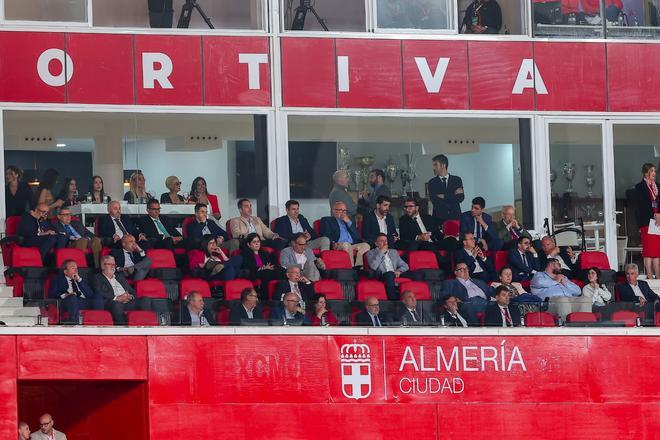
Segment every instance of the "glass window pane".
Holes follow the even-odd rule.
[[[376,0],[377,20],[377,28],[382,29],[404,29],[433,30],[448,29],[451,22],[451,0]]]
[[[329,31],[347,31],[362,32],[366,31],[366,16],[364,0],[336,0],[330,1],[282,0],[282,12],[285,30],[323,31],[325,25]]]
[[[10,20],[33,21],[74,22],[87,22],[87,0],[5,0],[5,19]]]
[[[525,26],[526,17],[524,4],[524,0],[490,0],[485,2],[480,7],[480,2],[472,0],[458,0],[459,32],[464,33],[507,34],[521,35],[526,33]]]
[[[607,38],[642,38],[651,39],[660,37],[660,31],[659,22],[660,17],[658,10],[660,3],[658,0],[609,0],[606,2],[607,34]]]
[[[533,6],[534,20],[534,35],[546,37],[569,37],[594,38],[602,36],[602,19],[600,11],[600,0],[534,0]]]

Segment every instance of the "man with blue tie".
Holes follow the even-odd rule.
[[[485,201],[483,197],[475,197],[472,201],[471,210],[461,214],[460,219],[460,232],[463,234],[468,233],[472,233],[477,243],[480,244],[484,251],[496,251],[502,248],[502,243],[493,225],[491,216],[484,211],[485,207]]]
[[[366,298],[365,303],[365,311],[359,313],[356,317],[356,321],[358,325],[364,326],[381,327],[385,325],[386,321],[384,317],[380,312],[380,307],[379,300],[375,297],[371,296]]]
[[[80,309],[95,309],[99,310],[103,309],[103,303],[100,297],[97,297],[91,287],[79,276],[77,264],[74,260],[65,260],[62,266],[62,272],[53,278],[48,294],[48,298],[61,300],[62,309],[68,312],[68,322],[76,324],[79,322],[79,313]]]
[[[531,242],[529,238],[524,235],[517,240],[517,247],[509,251],[508,256],[508,261],[513,273],[513,281],[517,282],[531,280],[535,273],[540,270],[539,260],[537,252],[533,246],[531,246]]]
[[[68,247],[72,248],[76,248],[84,251],[88,248],[92,250],[95,267],[99,268],[99,257],[102,246],[101,240],[91,232],[78,220],[72,220],[69,207],[61,207],[57,217],[58,221],[54,223],[54,228],[58,234],[66,235],[68,242]]]
[[[140,218],[138,225],[141,232],[145,234],[149,242],[153,247],[173,250],[175,246],[182,242],[183,238],[176,228],[171,225],[166,217],[160,215],[160,203],[155,199],[151,199],[147,205],[147,211],[148,215]]]
[[[332,250],[343,250],[348,253],[352,266],[363,266],[363,255],[370,250],[369,244],[361,242],[355,224],[347,214],[346,203],[339,201],[333,205],[332,216],[322,217],[320,226],[321,235],[330,239]],[[353,256],[355,249],[357,254],[355,258]]]

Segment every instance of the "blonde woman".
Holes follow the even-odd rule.
[[[153,197],[146,191],[145,187],[145,176],[140,172],[138,171],[133,173],[130,177],[129,181],[130,187],[129,191],[124,195],[124,200],[131,204],[142,203],[146,203]]]
[[[182,204],[186,203],[183,196],[179,195],[181,188],[181,182],[179,178],[175,176],[170,176],[166,178],[165,185],[169,192],[162,194],[160,198],[160,204]]]

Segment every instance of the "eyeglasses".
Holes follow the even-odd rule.
[[[116,264],[114,263],[103,263],[104,266],[116,266]]]
[[[414,208],[417,206],[415,205],[404,205],[404,208]]]
[[[51,419],[51,421],[43,423],[40,423],[40,426],[46,426],[52,423],[53,422]]]
[[[290,302],[297,303],[300,301],[296,300],[285,300],[285,302]]]
[[[367,307],[379,307],[379,304],[367,304]]]
[[[250,297],[257,297],[259,296],[255,293],[251,293],[246,296]]]
[[[334,211],[339,212],[345,212],[348,210],[344,209],[341,209],[335,208]]]
[[[46,210],[39,210],[37,211],[41,214],[46,214],[50,211]]]
[[[181,182],[175,182],[174,185],[180,185],[183,183]]]
[[[460,267],[462,268],[457,268],[456,267],[455,272],[462,271],[466,271],[469,269],[466,267]]]
[[[148,210],[160,211],[162,209],[159,207],[152,207],[148,208]]]

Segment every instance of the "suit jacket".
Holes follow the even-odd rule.
[[[35,431],[37,432],[32,433],[30,437],[31,440],[48,440],[49,438],[44,434],[40,431]],[[55,440],[67,440],[67,438],[65,434],[54,429],[53,430]]]
[[[284,307],[280,305],[281,306],[274,307],[271,312],[270,316],[270,320],[276,322],[282,322],[285,315]],[[302,321],[303,325],[311,325],[309,318],[304,314],[297,312],[294,319]]]
[[[286,280],[282,280],[277,283],[275,291],[273,295],[273,301],[279,301],[284,294],[292,291],[288,279]],[[312,284],[297,283],[303,300],[303,301],[308,302],[313,300],[315,294],[314,289]]]
[[[48,297],[54,299],[61,299],[60,295],[68,292],[69,286],[67,279],[63,273],[60,273],[52,279],[48,294]],[[80,279],[82,280],[77,283],[80,290],[86,299],[92,299],[95,295],[94,291],[84,279]]]
[[[242,304],[242,303],[238,302],[232,306],[230,310],[229,323],[232,325],[240,325],[242,320],[250,320],[245,309]],[[258,304],[253,311],[253,319],[263,319],[263,316],[261,307]]]
[[[415,323],[411,314],[405,306],[400,306],[396,313],[397,321],[407,324]],[[418,322],[422,324],[431,324],[435,321],[419,306],[415,309],[420,319]]]
[[[250,272],[250,278],[256,278],[258,270],[254,254],[251,250],[247,249],[243,249],[240,254],[243,258],[243,262],[241,268]],[[262,261],[263,265],[270,263],[272,263],[270,255],[267,252],[260,250],[259,255]]]
[[[286,215],[281,217],[280,217],[275,220],[275,232],[281,237],[287,240],[292,240],[294,235],[289,217]],[[314,230],[310,225],[308,221],[303,215],[299,215],[298,220],[303,230],[309,233],[312,240],[313,239],[318,238]]]
[[[532,271],[540,271],[539,258],[530,252],[528,250],[525,254],[527,264],[525,264],[517,247],[508,251],[508,262],[512,269],[514,277],[514,280],[522,278],[531,278],[533,275]]]
[[[365,254],[369,267],[380,275],[386,272],[384,260],[385,256],[378,248],[376,248],[369,251]],[[405,272],[409,270],[408,264],[401,258],[396,250],[388,249],[387,254],[391,260],[394,271]]]
[[[485,326],[496,326],[503,327],[504,318],[498,304],[492,302],[487,305],[485,316]],[[512,322],[514,326],[520,326],[520,313],[519,308],[515,305],[510,304],[508,308],[509,314],[511,318]]]
[[[196,219],[186,225],[186,234],[189,238],[199,240],[203,239],[203,230],[205,225],[207,226],[211,234],[216,236],[220,236],[227,240],[228,240],[228,236],[225,230],[220,227],[215,221],[208,220],[204,223],[200,223]]]
[[[104,215],[99,218],[98,231],[99,236],[105,238],[112,238],[115,233],[115,224],[112,218],[108,215]],[[137,241],[139,232],[134,223],[130,217],[122,214],[120,217],[120,221],[129,234],[135,236]]]
[[[650,218],[653,218],[653,211],[651,198],[646,184],[644,179],[635,186],[634,192],[637,203],[636,215],[638,228],[648,226]],[[660,207],[660,192],[656,200],[657,206]],[[660,183],[656,182],[656,184],[660,189]]]
[[[631,286],[626,282],[625,282],[618,285],[620,301],[625,302],[639,302],[638,297],[634,293]],[[648,302],[653,302],[659,298],[651,289],[646,281],[638,280],[637,282],[642,293]]]
[[[376,215],[374,211],[370,211],[364,216],[362,226],[362,236],[363,240],[369,243],[373,243],[380,231]],[[388,246],[393,246],[395,241],[394,237],[397,233],[395,224],[392,215],[388,213],[385,218],[387,229]]]
[[[192,323],[190,313],[187,306],[183,303],[181,311],[181,319],[180,326],[191,326]],[[217,324],[215,317],[212,311],[206,308],[203,311],[203,315],[209,324],[213,326]]]
[[[442,182],[440,177],[436,176],[428,181],[428,187],[429,197],[433,207],[433,216],[437,218],[441,223],[449,219],[458,219],[461,213],[460,208],[460,204],[465,198],[464,193],[455,194],[456,190],[463,187],[462,178],[450,174],[447,180],[446,189],[442,189]],[[440,194],[444,195],[444,198],[438,198]]]
[[[470,255],[462,246],[455,251],[454,258],[454,264],[465,263],[468,267],[470,275],[473,274],[476,267],[476,257]],[[487,258],[483,260],[480,259],[479,262],[480,266],[485,270],[483,271],[494,273],[495,271],[494,266],[490,258]]]
[[[125,256],[123,248],[112,248],[110,254],[114,257],[116,264],[116,268],[120,268],[124,267],[125,263]],[[146,255],[142,255],[138,252],[132,252],[131,255],[134,264],[136,264],[146,257]]]
[[[86,228],[81,222],[76,220],[72,220],[69,225],[76,232],[82,236],[80,237],[91,239],[95,238],[95,235]],[[59,221],[55,221],[53,224],[53,227],[56,232],[62,234],[67,234],[64,224]]]
[[[141,232],[146,235],[148,239],[160,239],[162,235],[156,226],[153,219],[147,215],[145,216],[141,216],[138,221],[138,226]],[[171,237],[180,237],[181,235],[176,228],[175,228],[167,217],[160,215],[159,219]]]
[[[331,242],[335,243],[339,241],[340,233],[340,228],[336,218],[331,216],[322,217],[320,226],[321,236],[328,237]],[[353,240],[353,244],[358,243],[361,241],[357,230],[355,222],[351,222],[350,227],[347,223],[347,228]]]
[[[442,315],[444,318],[445,326],[452,327],[463,327],[463,325],[459,319],[451,314],[445,310]],[[475,323],[471,323],[467,316],[464,316],[459,309],[458,313],[465,321],[468,326]]]
[[[573,263],[567,253],[565,249],[560,249],[559,254],[569,268],[571,272],[576,272],[579,270],[577,262]],[[544,270],[547,265],[548,256],[541,250],[538,254],[539,264],[540,270]]]
[[[97,273],[92,280],[92,286],[95,293],[101,297],[105,301],[112,301],[114,298],[114,292],[110,283],[103,273]],[[135,290],[129,285],[124,276],[120,274],[116,274],[115,277],[127,293],[135,296]]]
[[[513,239],[510,231],[507,227],[503,220],[494,223],[493,226],[497,235],[499,239],[502,243],[506,243],[512,241]],[[531,234],[523,228],[514,229],[518,237],[526,237],[532,240]]]
[[[335,203],[340,201],[345,203],[347,211],[347,215],[353,219],[357,211],[357,204],[353,200],[346,187],[343,187],[335,184],[332,189],[328,197],[330,208],[331,210]]]
[[[229,226],[233,238],[244,238],[249,234],[248,229],[248,225],[239,217],[230,219]],[[252,215],[251,220],[256,232],[262,240],[265,239],[272,239],[275,233],[267,227],[259,217],[253,216]]]
[[[368,312],[364,311],[356,315],[356,321],[358,325],[363,326],[373,326],[373,322]],[[383,313],[379,313],[378,316],[381,326],[385,326],[387,321],[387,320]]]
[[[279,258],[280,265],[285,269],[293,265],[299,265],[295,257],[295,253],[292,247],[287,247],[281,251]],[[310,249],[306,248],[304,254],[307,258],[307,261],[315,261],[316,257]]]
[[[467,290],[459,280],[454,279],[444,281],[442,290],[444,294],[449,295],[454,295],[462,301],[467,301],[468,297]],[[486,283],[478,279],[471,279],[471,281],[481,289],[484,293],[487,299],[492,296],[494,289],[486,284]]]
[[[50,222],[43,220],[37,220],[28,212],[21,216],[17,230],[17,235],[24,238],[29,238],[36,237],[39,231],[41,225],[41,229],[48,230],[55,230]]]
[[[416,236],[420,235],[422,232],[416,220],[414,218],[404,215],[399,220],[399,233],[401,241],[408,241],[412,242],[416,240]],[[427,214],[420,214],[419,215],[427,231],[431,233],[433,241],[437,243],[443,239],[443,236],[441,232],[436,218]]]
[[[482,238],[486,240],[489,246],[489,249],[494,251],[500,249],[503,244],[497,234],[495,227],[493,225],[492,218],[488,213],[483,213],[482,217],[488,228],[485,231],[480,224],[477,224],[477,229],[478,233],[475,235],[475,239]],[[461,234],[474,232],[476,221],[469,210],[461,214],[460,219],[460,230]]]
[[[371,210],[374,210],[376,208],[376,204],[379,197],[384,196],[391,197],[391,193],[390,189],[387,185],[383,184],[374,188],[372,192],[369,195],[367,202]]]

